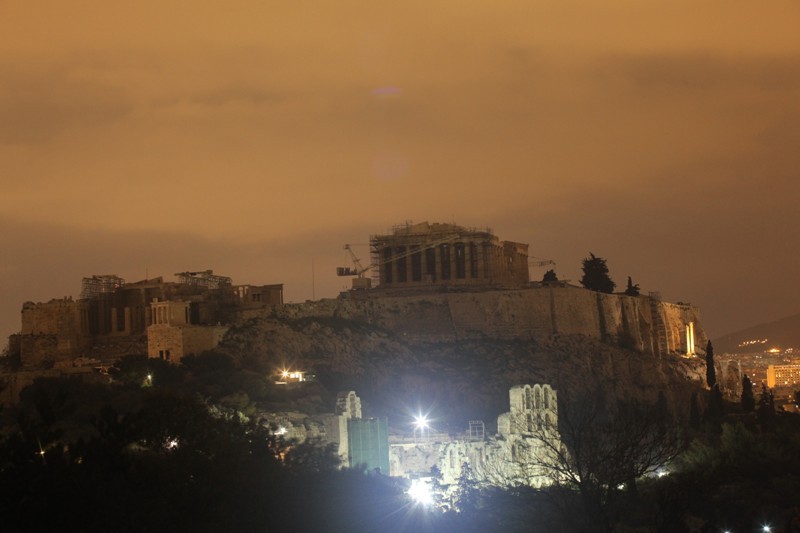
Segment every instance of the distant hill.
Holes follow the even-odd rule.
[[[754,326],[712,340],[716,353],[752,352],[766,350],[773,347],[800,349],[800,313],[779,320]],[[759,341],[754,343],[751,341]]]

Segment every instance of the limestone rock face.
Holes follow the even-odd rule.
[[[482,338],[547,341],[560,336],[580,335],[637,351],[657,355],[697,353],[706,345],[707,339],[700,322],[699,310],[691,305],[664,302],[655,297],[600,293],[568,285],[553,285],[512,290],[411,293],[378,290],[346,293],[341,298],[286,306],[276,312],[278,317],[293,318],[326,316],[354,320],[394,332],[418,341],[456,341]]]
[[[218,349],[242,360],[256,363],[263,368],[291,366],[314,374],[331,390],[356,390],[364,400],[365,417],[375,413],[388,414],[391,422],[410,418],[416,409],[431,409],[434,415],[462,426],[469,419],[483,419],[491,432],[499,413],[506,411],[508,388],[525,383],[550,383],[562,398],[589,386],[599,385],[611,395],[655,401],[661,391],[679,416],[688,417],[690,391],[702,385],[705,373],[703,357],[686,357],[688,323],[693,323],[694,345],[705,346],[705,338],[696,308],[682,304],[671,304],[645,297],[607,295],[572,287],[536,289],[385,296],[360,295],[278,308],[268,315],[254,316],[231,329]]]

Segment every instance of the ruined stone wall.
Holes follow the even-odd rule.
[[[443,292],[408,295],[393,295],[376,291],[369,293],[347,293],[343,298],[289,305],[274,311],[280,316],[292,317],[333,316],[367,322],[415,341],[451,341],[486,338],[546,341],[561,335],[581,335],[642,352],[660,355],[686,353],[686,325],[694,322],[696,353],[703,353],[707,339],[703,330],[698,309],[685,304],[674,304],[653,299],[648,296],[631,296],[599,293],[574,286],[553,286],[522,289],[473,292]]]
[[[147,332],[147,350],[149,358],[155,358],[177,362],[184,356],[184,348],[182,328],[175,327],[168,324],[155,324],[148,327]]]
[[[195,355],[214,348],[219,344],[228,328],[227,326],[182,326],[178,327],[165,324],[156,324],[149,327],[147,331],[148,348],[147,349],[148,357],[168,360],[173,363],[179,363],[182,358],[188,355]]]
[[[191,326],[183,329],[184,335],[183,339],[184,343],[184,355],[196,354],[195,355],[214,348],[218,345],[228,330],[228,326]]]
[[[390,466],[389,475],[395,477],[410,477],[416,475],[429,473],[432,467],[437,465],[439,461],[439,457],[444,443],[435,441],[425,441],[427,442],[395,443],[389,443],[389,464]]]
[[[55,299],[45,303],[24,302],[21,314],[21,334],[26,335],[50,334],[59,335],[72,335],[84,332],[84,327],[82,314],[87,307],[82,301],[76,301],[71,298]]]
[[[25,363],[40,364],[48,360],[58,360],[78,353],[91,346],[91,338],[88,334],[88,325],[87,321],[88,311],[85,301],[75,301],[70,298],[55,299],[45,303],[25,302],[22,311],[22,325],[20,335],[20,358]]]
[[[110,293],[102,293],[88,299],[74,300],[70,298],[56,299],[43,303],[25,302],[21,314],[21,329],[17,340],[22,366],[47,367],[52,362],[69,360],[84,356],[111,359],[131,354],[147,353],[145,342],[147,326],[153,322],[151,307],[153,301],[172,301],[189,302],[189,314],[184,313],[182,321],[213,327],[218,324],[230,324],[241,308],[238,297],[231,288],[208,290],[202,287],[165,282],[160,278],[125,285]],[[182,344],[184,353],[187,345],[193,353],[215,346],[221,334],[205,332],[190,332]],[[254,287],[259,297],[272,301],[281,299],[282,284]]]

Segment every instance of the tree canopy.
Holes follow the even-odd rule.
[[[628,276],[627,285],[625,292],[625,295],[632,296],[639,296],[640,292],[639,284],[633,284],[632,280],[630,276]]]
[[[583,275],[580,282],[585,288],[599,292],[612,293],[616,286],[609,274],[609,270],[605,259],[596,256],[590,252],[589,257],[582,260],[582,265]]]
[[[542,279],[542,283],[550,283],[557,282],[558,278],[554,270],[555,269],[550,269],[545,272],[545,273]]]

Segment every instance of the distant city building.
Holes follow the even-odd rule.
[[[792,387],[800,385],[800,364],[789,364],[785,365],[769,365],[767,371],[767,386],[771,388]]]

